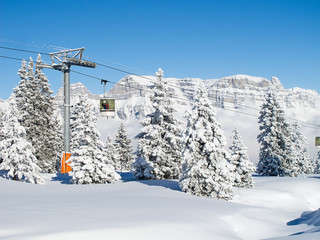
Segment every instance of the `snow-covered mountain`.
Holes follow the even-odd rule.
[[[97,95],[92,94],[82,83],[78,82],[78,83],[71,84],[70,89],[70,95],[74,97],[75,96],[79,96],[84,94],[89,96],[89,98],[97,100],[99,100],[99,96]],[[64,100],[64,89],[62,88],[60,88],[55,96],[55,100],[59,102]]]
[[[290,108],[294,108],[298,106],[314,108],[320,101],[319,95],[316,91],[297,88],[289,89],[284,89],[278,78],[272,76],[271,80],[259,77],[254,77],[246,75],[233,75],[235,76],[226,77],[219,79],[210,79],[204,80],[196,78],[187,78],[181,79],[173,78],[169,78],[171,90],[175,93],[176,102],[184,102],[192,100],[194,94],[199,84],[202,83],[206,86],[210,97],[216,106],[222,108],[226,107],[235,108],[243,108],[244,102],[249,101],[251,105],[255,105],[259,108],[261,102],[264,98],[265,92],[270,88],[276,88],[285,107]],[[134,97],[143,97],[147,94],[150,87],[155,79],[155,77],[149,76],[144,77],[132,76],[127,76],[119,81],[109,92],[109,96],[113,97],[118,100],[125,100]]]
[[[320,105],[320,96],[316,91],[297,88],[285,89],[277,77],[273,77],[269,80],[261,77],[256,77],[245,75],[236,75],[217,79],[210,79],[204,80],[197,78],[168,78],[170,89],[174,94],[173,102],[177,111],[177,116],[184,122],[183,113],[192,107],[192,99],[200,83],[204,84],[209,94],[209,97],[217,108],[217,118],[221,125],[228,140],[231,135],[232,130],[236,127],[243,137],[245,142],[249,149],[249,153],[252,161],[257,162],[258,158],[258,151],[259,147],[257,143],[256,137],[259,131],[258,118],[260,107],[266,92],[269,88],[273,88],[277,90],[282,105],[291,121],[299,120],[302,125],[302,131],[309,140],[308,149],[313,157],[318,150],[314,145],[314,136],[320,136],[319,120],[320,118],[320,113],[316,107]],[[120,80],[107,94],[108,97],[116,99],[116,117],[113,119],[99,118],[98,123],[98,127],[101,131],[103,140],[109,135],[113,137],[122,121],[126,125],[129,135],[133,138],[140,130],[141,126],[139,122],[144,116],[152,111],[152,106],[148,96],[152,93],[151,89],[156,78],[155,76],[134,76],[130,75]],[[74,98],[80,95],[85,94],[89,95],[96,107],[97,115],[99,112],[99,95],[91,94],[85,86],[79,82],[71,85],[71,96]],[[54,98],[58,101],[58,105],[62,106],[63,96],[62,88]],[[310,123],[318,124],[318,127]]]

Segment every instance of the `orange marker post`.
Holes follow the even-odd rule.
[[[71,153],[63,153],[62,157],[61,166],[61,173],[67,173],[71,171],[72,169],[70,165],[69,166],[70,162],[71,161],[68,161],[71,156]]]

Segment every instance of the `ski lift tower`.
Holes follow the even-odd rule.
[[[71,169],[67,160],[71,157],[70,146],[70,67],[73,65],[84,67],[94,68],[96,67],[96,63],[90,61],[82,60],[83,50],[84,52],[85,48],[78,48],[76,49],[72,49],[51,53],[49,54],[51,58],[51,65],[47,64],[42,64],[42,67],[57,70],[63,72],[64,92],[64,151],[62,155],[61,166],[61,173],[68,173]]]

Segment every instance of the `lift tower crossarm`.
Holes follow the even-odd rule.
[[[52,62],[52,67],[58,70],[62,71],[62,69],[63,65],[76,65],[85,67],[94,68],[96,67],[96,63],[89,61],[87,61],[82,59],[83,52],[86,48],[79,48],[75,49],[65,50],[61,51],[52,53],[49,54],[51,58]]]

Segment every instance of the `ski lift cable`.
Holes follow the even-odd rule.
[[[8,56],[0,55],[0,58],[4,58],[9,59],[21,61],[30,61],[22,58],[20,58],[12,57]],[[45,61],[42,60],[41,62],[43,63],[50,64],[49,62]]]
[[[100,63],[98,63],[96,62],[97,65],[108,68],[114,70],[124,73],[131,75],[132,75],[142,78],[150,80],[152,80],[152,79],[145,76],[142,76],[128,71],[124,70],[114,67],[110,66]]]
[[[106,67],[132,75],[133,75],[150,80],[154,80],[153,79],[143,76],[142,76],[126,71],[116,68],[102,64],[97,63],[97,65],[105,66]],[[259,116],[252,114],[243,112],[236,110],[234,110],[223,108],[222,109],[239,113],[256,117],[258,117]],[[103,79],[87,74],[82,73],[77,71],[71,70],[73,72],[92,78],[99,80]],[[297,121],[307,124],[312,125],[318,127],[313,129],[318,129],[320,126],[320,125],[314,124],[315,123],[310,123],[296,119],[292,118],[289,119]],[[0,55],[1,58],[5,58],[9,59],[22,61],[24,59],[6,56]],[[131,88],[141,91],[149,92],[152,93],[152,91],[147,89],[139,88],[131,86]],[[185,99],[181,98],[180,98],[176,96],[172,96],[173,99],[175,99],[186,102],[186,103],[190,103],[191,102]],[[259,110],[248,106],[242,105],[242,106],[253,109],[257,110]],[[113,84],[117,84],[117,83],[112,81],[107,81]],[[120,85],[125,86],[124,84],[118,83],[119,86]],[[28,52],[34,52],[32,51],[22,50]],[[209,98],[209,100],[215,100],[210,98]],[[0,48],[4,48],[2,47],[0,46]],[[17,49],[20,50],[22,49]]]
[[[87,74],[79,72],[74,70],[70,70],[70,71],[78,74],[81,75],[85,76],[99,80],[104,80],[113,84],[117,84],[116,83],[105,79],[100,78]]]
[[[143,78],[149,80],[153,81],[155,80],[151,78],[146,76],[142,76],[132,72],[120,69],[120,68],[113,67],[105,64],[99,63],[96,62],[96,64],[101,66],[104,67],[114,70],[131,75],[132,75]],[[36,54],[41,53],[39,54],[50,56],[50,54],[48,53],[34,51],[22,49],[8,47],[0,46],[0,48],[8,50],[20,51],[21,52],[34,53]],[[170,84],[167,84],[172,87],[179,88],[181,89],[181,87],[174,85]],[[182,87],[184,89],[193,91],[191,90],[193,89],[189,89],[185,87]],[[149,73],[149,72],[142,70],[145,72]]]
[[[227,111],[229,111],[234,112],[250,116],[258,118],[260,116],[251,113],[247,113],[242,111],[225,108],[220,108]],[[318,129],[320,126],[320,125],[314,124],[315,123],[310,123],[296,119],[290,117],[291,121],[292,120],[298,121],[305,124],[309,124],[314,126],[318,128],[313,128],[314,129]],[[147,89],[134,87],[135,86],[129,86],[130,88],[142,91],[153,93],[153,91]],[[182,101],[188,103],[190,103],[191,102],[186,99],[175,96],[172,96],[171,98]],[[85,74],[71,70],[72,71],[92,78],[101,80],[101,78],[95,77],[91,75]],[[112,82],[113,81],[107,81],[113,84],[116,84],[120,85],[125,86],[124,84]],[[247,108],[249,108],[254,109],[259,111],[258,109],[250,107]],[[212,101],[215,99],[209,98],[208,99]],[[241,106],[247,107],[247,106],[241,104]],[[309,126],[301,125],[308,128]],[[310,125],[310,127],[311,129],[312,127]]]
[[[87,74],[82,73],[77,71],[71,70],[70,71],[78,74],[83,75],[87,77],[88,77],[99,80],[102,81],[100,80],[104,80],[106,79],[104,79],[97,77]],[[147,89],[135,87],[133,86],[129,86],[129,88],[135,89],[141,91],[149,92],[152,93],[152,91]],[[112,84],[117,84],[121,86],[126,86],[125,84],[121,83],[117,83],[112,81],[106,80],[107,82],[108,82]]]
[[[154,74],[150,72],[145,70],[130,66],[116,62],[109,59],[103,58],[99,58],[95,57],[95,58],[90,57],[87,55],[86,54],[84,58],[90,59],[92,61],[95,59],[100,59],[108,62],[114,65],[118,65],[122,67],[124,67],[130,69],[130,68],[135,70],[138,71],[146,73],[151,75]]]
[[[253,114],[244,112],[236,110],[224,108],[221,108],[225,110],[234,112],[239,113],[250,116],[257,117],[257,118],[260,116]],[[302,123],[312,125],[316,127],[318,127],[313,129],[318,129],[320,126],[316,124],[307,122],[289,117],[288,117],[289,119],[301,122]],[[185,99],[181,98],[180,98],[176,96],[172,96],[173,99],[175,99],[188,103],[190,103],[191,102]],[[141,90],[152,93],[152,91],[147,89],[139,88],[132,86],[128,86],[130,87],[137,90]],[[242,104],[238,104],[244,107],[250,108],[255,110],[260,111],[260,110],[255,108],[244,105]],[[79,73],[86,76],[89,77],[97,79],[102,79],[86,74]],[[118,85],[126,86],[124,85],[118,82]],[[213,101],[215,99],[209,98],[209,100]],[[109,81],[111,82],[109,83],[116,84],[117,84],[117,83]],[[310,127],[308,126],[302,125],[305,127]],[[312,128],[311,125],[310,128]],[[78,73],[80,72],[76,72]]]
[[[296,119],[291,117],[286,117],[289,119],[302,123],[307,124],[318,127],[320,126],[319,124],[311,123],[301,120]],[[246,108],[254,110],[260,112],[260,109],[259,109],[242,104],[239,104],[238,102],[238,105],[243,107]],[[171,86],[179,88],[178,86],[175,86],[168,84],[168,86]],[[208,96],[209,100],[215,101],[214,100],[216,99],[213,99],[209,97]],[[185,88],[192,91],[194,91],[194,89],[191,89]]]
[[[0,55],[1,58],[5,58],[9,59],[22,61],[26,59],[24,59],[18,58],[6,56]]]
[[[67,50],[68,48],[58,46],[50,45],[52,44],[37,43],[33,41],[31,42],[33,43],[27,42],[29,43],[23,42],[22,42],[15,40],[0,38],[0,41],[3,42],[7,43],[14,44],[26,47],[35,47],[45,49],[53,49],[57,51],[57,50],[59,51],[63,50]]]
[[[1,49],[12,50],[16,51],[25,52],[39,54],[39,53],[43,55],[48,55],[48,56],[51,54],[42,52],[27,50],[15,48],[6,47],[0,46]]]
[[[18,48],[14,48],[2,46],[0,46],[1,49],[3,49],[17,51],[30,53],[34,53],[36,54],[41,53],[39,54],[50,56],[50,54],[48,53],[35,51],[23,49]],[[115,70],[132,75],[138,76],[139,77],[143,77],[139,75],[128,71],[123,70],[119,68],[114,67],[106,65],[107,64],[97,63],[97,65],[98,65]],[[116,64],[122,65],[122,66],[135,69],[143,72],[150,73],[144,70],[143,70],[128,66],[119,63],[113,62]],[[85,58],[91,58],[86,56],[85,56]],[[149,79],[148,77],[147,79]]]

